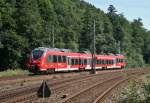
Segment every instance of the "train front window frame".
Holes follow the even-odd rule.
[[[33,58],[33,59],[37,60],[35,59],[40,59],[44,53],[44,51],[42,50],[33,50],[32,54]]]

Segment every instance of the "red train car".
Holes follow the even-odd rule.
[[[96,58],[96,68],[106,69],[111,68],[115,68],[115,62],[116,58],[114,56],[108,55],[97,55]]]
[[[116,64],[115,62],[115,68],[124,68],[127,64],[125,57],[125,56],[119,54],[115,56],[116,62],[115,60]]]
[[[92,56],[91,54],[77,53],[67,52],[63,52],[60,50],[56,49],[52,49],[43,47],[38,47],[40,48],[36,48],[32,51],[28,62],[27,65],[30,71],[35,73],[44,71],[45,72],[65,71],[69,71],[78,70],[82,71],[85,70],[90,70],[91,68],[92,60]],[[125,57],[122,55],[95,55],[95,68],[97,69],[101,69],[118,68],[122,68],[126,66]]]

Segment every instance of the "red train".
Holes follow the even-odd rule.
[[[66,52],[56,49],[47,48],[43,47],[38,47],[40,48],[36,48],[32,51],[28,61],[27,66],[29,70],[30,71],[35,73],[40,72],[47,72],[64,71],[70,71],[77,70],[81,71],[85,70],[89,70],[91,69],[92,59],[92,55],[90,54],[78,53]],[[125,57],[122,55],[95,55],[95,68],[98,69],[108,69],[113,68],[111,69],[120,68],[124,68],[126,65]]]

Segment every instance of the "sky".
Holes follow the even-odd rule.
[[[93,5],[107,13],[107,7],[108,9],[109,5],[113,5],[116,9],[118,14],[119,13],[122,13],[129,21],[133,21],[133,19],[141,18],[144,26],[146,29],[150,30],[150,12],[149,14],[150,10],[150,0],[83,0],[87,2],[88,2]]]

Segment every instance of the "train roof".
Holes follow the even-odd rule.
[[[43,47],[39,47],[34,49],[35,51],[36,49],[39,50],[44,50],[51,51],[64,52],[73,52],[69,49],[65,49],[53,48]]]
[[[96,55],[96,58],[99,59],[112,59],[110,60],[115,59],[115,57],[110,55]]]
[[[66,56],[69,57],[77,58],[81,56],[81,54],[79,53],[66,53]]]
[[[43,47],[39,47],[34,49],[35,50],[43,50],[47,52],[48,54],[57,55],[63,55],[69,57],[76,57],[74,58],[81,56],[83,57],[81,58],[92,58],[92,54],[78,53],[74,53],[69,49],[65,49],[51,48]],[[121,58],[125,58],[125,56],[121,54],[107,54],[109,55],[103,54],[105,55],[95,55],[97,59],[110,59]]]

